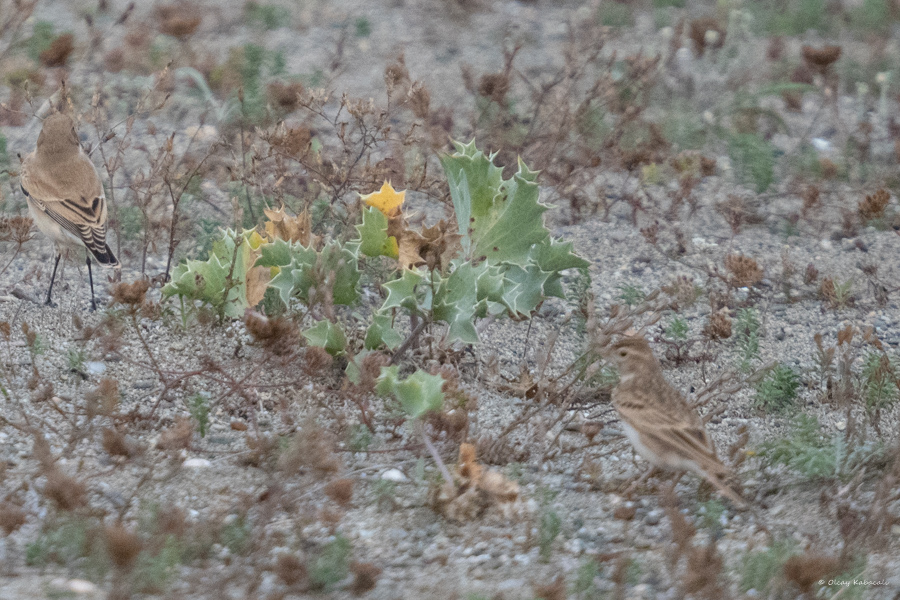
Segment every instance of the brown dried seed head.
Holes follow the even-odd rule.
[[[137,534],[120,524],[105,527],[104,534],[106,543],[107,551],[113,563],[119,568],[123,570],[129,570],[133,565],[142,548],[142,543]]]
[[[400,55],[395,63],[389,65],[385,70],[384,80],[389,90],[393,90],[397,86],[410,80],[409,73],[405,63],[405,59],[403,55]]]
[[[360,595],[375,588],[378,579],[382,572],[382,569],[371,563],[366,563],[354,562],[351,566],[351,571],[354,575],[354,580],[350,588],[352,593],[356,595]]]
[[[838,165],[831,160],[827,158],[821,158],[819,162],[822,173],[822,177],[825,179],[834,179],[837,175],[839,170]]]
[[[482,96],[488,98],[494,102],[501,104],[505,101],[506,96],[510,89],[510,80],[507,73],[500,73],[486,74],[481,77],[479,81],[478,93]]]
[[[133,307],[142,305],[145,299],[146,293],[149,289],[150,285],[150,281],[146,279],[141,279],[131,283],[120,283],[114,286],[111,293],[113,304],[120,304]]]
[[[415,116],[421,119],[428,119],[430,112],[430,93],[423,83],[417,82],[409,89],[409,98],[411,108]]]
[[[110,378],[103,378],[96,387],[90,390],[84,395],[89,415],[103,415],[108,416],[115,412],[120,398],[120,394],[117,381]]]
[[[50,46],[40,53],[39,59],[42,64],[48,67],[60,67],[65,65],[70,55],[74,49],[74,35],[70,33],[65,33],[54,39]]]
[[[874,194],[865,196],[864,200],[858,202],[858,215],[865,221],[884,218],[885,212],[890,200],[890,193],[884,189],[879,189]]]
[[[819,72],[823,72],[841,57],[842,50],[840,46],[833,45],[825,46],[821,48],[814,48],[810,46],[804,45],[802,49],[803,58],[808,67]]]
[[[783,565],[784,576],[787,580],[793,582],[804,593],[809,593],[817,582],[837,573],[841,567],[841,563],[838,558],[814,553],[792,556]]]
[[[18,216],[0,218],[0,241],[7,242],[15,242],[17,245],[21,245],[33,238],[34,234],[33,220],[30,217]]]
[[[200,12],[194,7],[187,5],[162,5],[157,7],[156,13],[159,20],[159,32],[182,39],[186,38],[193,34],[198,28],[202,20]]]
[[[295,555],[286,553],[281,553],[276,560],[274,571],[279,578],[288,586],[296,586],[305,583],[308,577],[308,572],[305,562]]]
[[[533,593],[535,598],[539,598],[543,600],[566,600],[567,596],[566,578],[562,575],[558,575],[554,580],[544,584],[536,583],[532,584]]]
[[[66,511],[70,511],[85,505],[87,503],[86,494],[86,488],[83,483],[73,478],[66,475],[52,467],[46,474],[46,482],[43,491],[43,495],[53,501],[59,509]]]
[[[248,332],[253,337],[255,344],[277,356],[285,356],[297,350],[300,345],[300,333],[296,323],[286,317],[278,317],[270,318],[249,309],[245,313],[244,322]]]
[[[164,450],[177,450],[189,448],[192,440],[194,427],[191,417],[181,416],[176,418],[174,425],[168,428],[161,433],[157,442],[157,447]]]
[[[27,518],[27,513],[18,506],[9,502],[2,502],[0,505],[0,527],[6,536],[10,535],[25,523]]]
[[[725,257],[725,269],[731,273],[731,283],[736,287],[750,287],[761,281],[764,275],[763,270],[753,258],[747,256],[736,254],[732,254]]]
[[[327,484],[324,489],[326,495],[342,507],[348,506],[352,500],[353,495],[354,481],[348,478],[342,478],[331,481]]]
[[[801,211],[802,215],[807,216],[813,209],[818,207],[820,202],[820,188],[814,185],[810,185],[805,188],[803,192],[803,203]]]
[[[304,91],[304,86],[299,82],[285,82],[276,81],[269,84],[267,88],[267,94],[271,103],[288,112],[292,111],[299,107],[300,103],[300,98]]]
[[[819,272],[817,268],[810,262],[805,269],[803,281],[805,285],[810,285],[816,282],[819,276]]]
[[[112,456],[123,456],[127,457],[131,455],[131,449],[123,435],[117,430],[110,428],[105,428],[102,433],[102,445],[105,451]]]
[[[709,320],[703,331],[704,335],[713,340],[726,339],[732,335],[732,321],[728,313],[727,309],[722,309],[710,314]]]

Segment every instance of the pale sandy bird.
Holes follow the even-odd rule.
[[[87,247],[87,265],[91,290],[91,310],[96,309],[91,268],[91,254],[102,266],[119,267],[119,263],[106,241],[107,223],[107,208],[104,192],[96,169],[80,145],[73,120],[67,114],[55,113],[44,120],[35,151],[26,156],[21,165],[20,183],[33,219],[38,228],[56,244],[57,254],[46,301],[46,305],[52,305],[51,296],[57,268],[63,251],[70,248]]]
[[[730,471],[718,458],[712,441],[701,418],[680,393],[668,383],[646,339],[640,336],[628,336],[614,343],[608,355],[619,369],[620,380],[612,395],[612,402],[620,417],[627,437],[638,454],[656,467],[674,471],[690,471],[707,480],[721,493],[742,508],[748,504],[724,482],[731,476]]]

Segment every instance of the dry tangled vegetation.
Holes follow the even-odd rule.
[[[0,528],[4,537],[0,598],[59,596],[242,598],[334,597],[411,598],[896,598],[900,587],[900,360],[897,349],[900,131],[896,2],[720,2],[688,7],[680,0],[588,3],[582,6],[474,1],[389,3],[384,6],[244,2],[147,5],[101,0],[72,13],[58,1],[0,0],[0,285],[0,448]],[[59,310],[40,306],[50,250],[33,228],[17,183],[18,158],[32,149],[41,117],[56,109],[71,111],[107,189],[111,245],[125,267],[109,278],[106,308],[89,314],[81,275],[69,275]],[[617,374],[600,356],[611,338],[643,327],[673,381],[690,393],[754,509],[741,513],[693,479],[642,478],[608,402]],[[417,45],[386,51],[397,20],[423,12],[454,40],[486,38],[476,52],[450,42],[433,66],[451,62],[455,80],[430,79]],[[298,43],[317,58],[309,71],[298,70]],[[363,81],[372,68],[384,72],[376,90]]]

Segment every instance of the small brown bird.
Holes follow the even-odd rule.
[[[91,290],[91,308],[96,309],[91,268],[91,254],[102,266],[119,267],[119,263],[106,241],[107,221],[107,210],[104,192],[96,169],[81,147],[73,120],[67,114],[55,113],[44,120],[35,151],[26,156],[21,165],[20,186],[26,197],[30,212],[37,227],[57,245],[57,255],[46,300],[47,305],[53,305],[51,296],[57,268],[64,249],[85,247],[89,250],[86,259]]]
[[[740,507],[746,507],[747,503],[722,481],[731,476],[729,469],[718,459],[713,443],[698,413],[688,403],[681,394],[666,381],[660,366],[647,341],[641,336],[630,336],[613,343],[609,355],[619,369],[620,381],[612,394],[612,402],[621,419],[626,435],[637,453],[656,467],[676,471],[691,471],[707,480],[721,493]]]

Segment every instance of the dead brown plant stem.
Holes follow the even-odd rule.
[[[403,355],[415,342],[418,337],[427,325],[427,321],[423,318],[414,328],[407,338],[394,353],[391,358],[391,364],[396,364],[401,359]]]
[[[240,134],[240,144],[242,164],[242,180],[244,187],[246,201],[251,217],[255,223],[257,221],[253,208],[249,188],[246,182],[247,174],[247,166],[245,144],[245,125],[246,111],[243,88],[239,89],[239,98],[241,105]]]
[[[452,486],[454,486],[453,478],[438,452],[428,436],[424,422],[421,419],[416,421],[416,426],[419,430],[423,441],[428,451],[431,455],[446,483]]]

